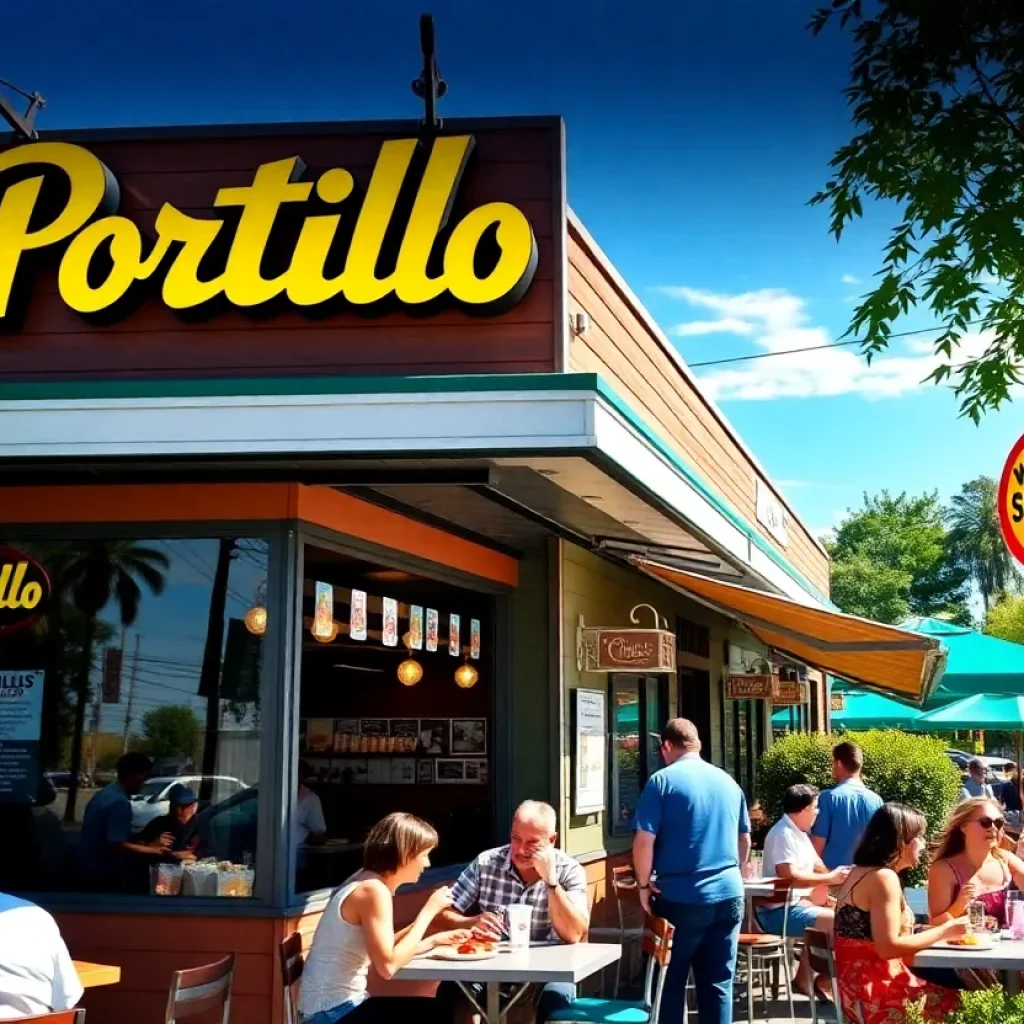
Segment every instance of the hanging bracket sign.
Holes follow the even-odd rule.
[[[771,700],[778,691],[778,676],[774,673],[770,662],[762,658],[749,665],[745,671],[737,672],[726,670],[724,674],[724,682],[725,700]]]
[[[772,697],[772,704],[779,707],[798,706],[807,703],[808,699],[807,683],[797,680],[786,680],[778,682]]]
[[[654,629],[588,627],[580,616],[577,638],[577,666],[579,671],[606,673],[629,671],[642,671],[656,673],[676,672],[676,637],[667,627],[667,621],[661,618],[651,605],[639,604],[630,611],[630,622],[638,624],[637,610],[643,608],[649,609],[654,617]]]

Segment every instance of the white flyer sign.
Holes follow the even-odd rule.
[[[40,740],[44,675],[44,670],[19,670],[15,671],[0,671],[0,741],[24,741],[32,742]]]

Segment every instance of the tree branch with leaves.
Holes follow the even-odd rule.
[[[928,379],[952,385],[964,415],[975,420],[1005,403],[1024,370],[1024,5],[1001,0],[854,0],[835,0],[815,13],[809,27],[817,35],[833,24],[853,35],[854,48],[847,96],[856,133],[831,159],[832,177],[810,203],[828,207],[831,231],[839,240],[852,221],[863,216],[865,200],[892,200],[900,206],[900,219],[891,230],[874,286],[854,310],[848,334],[862,339],[862,350],[869,360],[889,346],[895,320],[918,307],[930,309],[942,326],[933,346],[939,361]],[[966,345],[974,332],[982,335],[982,351]]]

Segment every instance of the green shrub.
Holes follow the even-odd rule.
[[[942,740],[893,730],[874,730],[862,733],[846,733],[842,738],[861,745],[865,759],[864,782],[887,802],[899,802],[915,808],[927,817],[929,841],[940,828],[957,800],[962,783],[960,773],[944,753],[945,746]],[[833,784],[831,773],[831,751],[838,738],[821,734],[790,734],[769,747],[761,759],[757,776],[757,796],[770,819],[775,822],[782,812],[783,793],[790,785],[806,782],[823,789]]]
[[[960,1007],[945,1017],[944,1024],[1024,1024],[1024,995],[1008,996],[999,985],[985,990],[960,992]],[[905,1010],[905,1024],[926,1024],[920,1003],[908,1004]]]

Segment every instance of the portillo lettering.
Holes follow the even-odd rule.
[[[34,558],[13,549],[0,547],[0,634],[11,632],[30,624],[45,612],[50,593],[50,583],[44,568]]]
[[[373,313],[397,306],[426,313],[447,300],[475,314],[494,315],[519,301],[532,282],[539,253],[531,224],[522,211],[507,202],[490,202],[462,212],[457,198],[475,140],[469,134],[436,137],[429,148],[415,138],[383,142],[369,184],[361,197],[352,173],[342,168],[329,168],[310,181],[299,155],[265,163],[256,168],[251,185],[220,188],[213,199],[214,215],[197,218],[166,202],[157,214],[151,239],[129,218],[119,215],[120,191],[114,174],[92,152],[71,143],[43,141],[16,146],[0,154],[0,326],[12,322],[27,297],[36,256],[58,258],[58,289],[63,302],[83,316],[123,317],[147,288],[180,315],[213,315],[225,306],[245,311],[265,310],[280,302],[320,316],[338,304]]]

